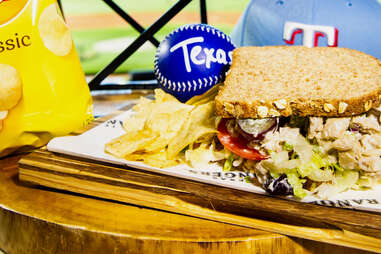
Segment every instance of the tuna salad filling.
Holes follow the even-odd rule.
[[[269,193],[279,195],[293,195],[299,198],[303,198],[308,195],[314,195],[324,199],[350,189],[363,189],[370,188],[377,183],[381,175],[381,140],[380,111],[375,109],[363,115],[347,118],[297,117],[287,117],[256,119],[221,119],[218,124],[218,139],[216,148],[220,142],[228,153],[224,163],[224,170],[240,170],[254,172],[256,176],[252,181],[261,186]]]

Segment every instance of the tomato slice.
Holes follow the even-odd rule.
[[[233,153],[243,158],[251,160],[263,160],[269,158],[266,156],[261,154],[258,150],[251,148],[247,146],[248,141],[244,139],[244,138],[240,136],[236,137],[231,136],[226,127],[227,119],[222,119],[219,124],[218,127],[218,134],[217,136],[222,145],[232,152]]]

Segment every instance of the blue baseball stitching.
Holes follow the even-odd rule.
[[[193,86],[193,91],[196,91],[197,83],[195,80],[187,80],[182,82],[178,81],[177,83],[173,81],[169,80],[160,73],[159,73],[157,77],[157,78],[161,85],[171,90],[180,92],[180,90],[184,92],[186,91],[191,92]],[[197,81],[199,82],[198,89],[200,89],[215,85],[216,84],[221,80],[222,80],[222,75],[216,76],[218,75],[212,75],[214,76],[209,76],[208,79],[206,78],[201,79],[200,77]]]

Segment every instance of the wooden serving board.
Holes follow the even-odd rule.
[[[150,172],[142,170],[109,164],[49,152],[44,149],[40,149],[22,158],[19,163],[19,176],[20,180],[49,187],[88,195],[94,197],[158,209],[191,216],[279,233],[297,237],[367,250],[381,252],[381,214],[376,213],[321,206],[236,190]]]
[[[222,253],[237,254],[253,253],[270,254],[367,254],[371,252],[282,235],[265,231],[223,223],[152,209],[147,209],[132,205],[101,199],[97,199],[82,195],[76,195],[43,187],[30,186],[19,181],[17,177],[18,171],[17,164],[19,156],[0,159],[0,254],[69,254],[81,253],[114,254],[134,253],[155,254],[183,254],[187,253],[208,254],[218,254]]]

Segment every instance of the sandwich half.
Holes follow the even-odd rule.
[[[377,183],[381,175],[381,127],[380,123],[381,81],[381,64],[379,60],[364,53],[350,49],[325,47],[310,48],[295,46],[277,47],[245,47],[234,49],[232,65],[224,83],[215,99],[216,113],[222,118],[218,125],[218,139],[225,149],[231,152],[231,157],[227,161],[230,168],[254,172],[256,176],[254,180],[271,194],[292,195],[302,198],[310,194],[315,194],[322,198],[327,198],[348,189],[357,189],[370,188]]]

